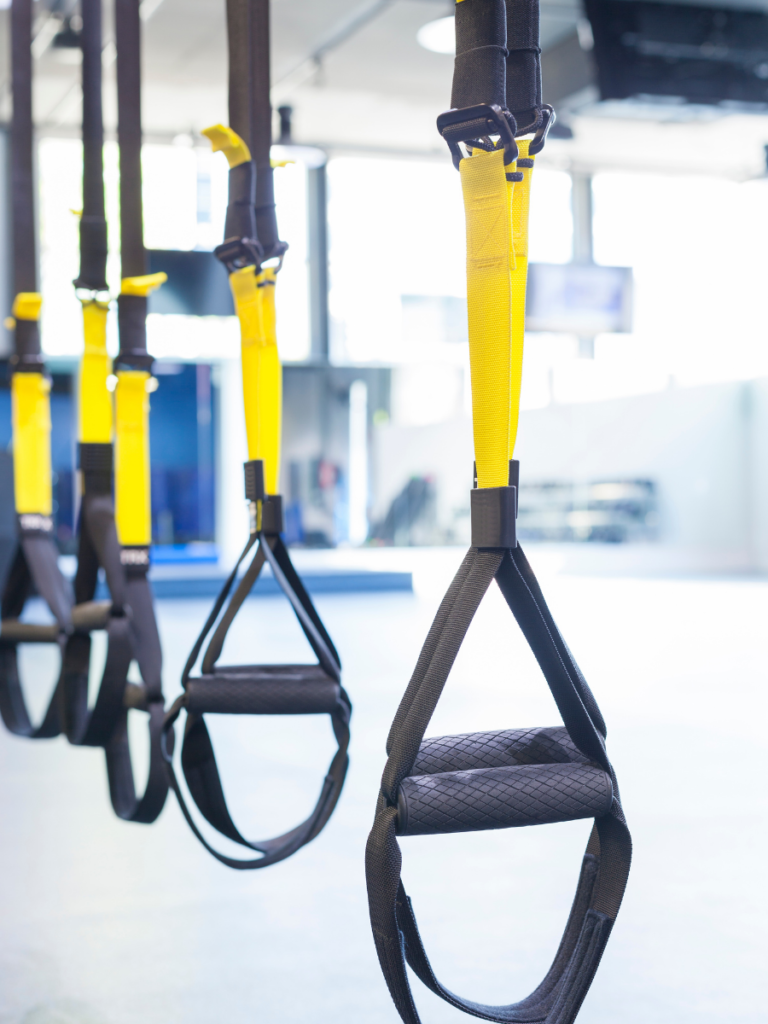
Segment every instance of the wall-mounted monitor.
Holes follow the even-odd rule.
[[[168,276],[167,282],[159,289],[149,295],[148,313],[191,315],[196,316],[234,316],[234,307],[226,269],[211,251],[147,250],[149,273],[165,272]]]
[[[591,24],[594,41],[593,53],[602,100],[635,98],[645,99],[662,97],[706,105],[725,103],[740,105],[768,105],[768,14],[763,10],[655,2],[648,0],[585,0],[586,12]]]
[[[631,268],[602,266],[593,264],[550,264],[534,263],[529,266],[526,318],[526,330],[537,332],[565,333],[586,336],[591,336],[603,333],[629,333],[632,328],[632,304],[633,282]]]

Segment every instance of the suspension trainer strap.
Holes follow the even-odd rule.
[[[141,25],[138,0],[115,0],[115,25],[117,56],[118,132],[120,164],[121,288],[118,300],[119,353],[115,362],[116,377],[115,404],[114,514],[125,605],[125,627],[130,637],[131,655],[138,664],[142,685],[114,682],[115,693],[121,687],[120,706],[110,735],[98,734],[99,745],[104,746],[113,808],[120,818],[145,823],[155,820],[164,805],[168,789],[160,746],[163,716],[162,656],[148,575],[151,538],[151,506],[149,446],[149,388],[153,361],[146,347],[147,295],[167,278],[164,274],[147,275],[143,235],[141,155]],[[144,795],[136,797],[127,729],[129,707],[147,712],[150,744],[149,773]],[[113,603],[110,630],[117,630],[120,608],[108,574]],[[102,537],[100,555],[111,560]],[[86,520],[86,528],[92,532],[93,516]],[[113,573],[116,588],[121,586],[117,571]]]
[[[10,731],[29,738],[45,738],[57,735],[61,729],[59,702],[60,677],[41,726],[34,726],[28,713],[18,669],[17,646],[19,642],[63,644],[72,627],[72,594],[60,571],[54,536],[51,456],[50,379],[46,374],[41,351],[39,322],[42,299],[38,291],[34,192],[32,96],[32,0],[13,0],[11,11],[11,38],[13,107],[11,134],[11,159],[14,298],[12,313],[14,324],[14,352],[11,358],[11,389],[15,510],[17,515],[18,545],[3,591],[0,631],[0,715]],[[54,626],[36,626],[19,622],[26,600],[35,591],[43,597],[57,622]]]
[[[223,864],[238,869],[260,869],[287,858],[320,833],[339,799],[348,767],[350,700],[340,684],[341,668],[338,654],[292,563],[282,539],[282,498],[278,495],[282,391],[282,373],[276,340],[275,287],[286,246],[277,237],[271,162],[271,110],[269,100],[269,0],[227,0],[230,126],[217,125],[204,131],[215,151],[224,153],[229,165],[229,193],[224,242],[214,251],[227,269],[241,331],[241,360],[248,457],[245,467],[245,496],[250,508],[250,537],[190,653],[182,677],[184,692],[167,713],[164,730],[165,753],[169,779],[189,826],[205,848]],[[310,817],[284,835],[265,841],[249,841],[236,826],[228,809],[204,714],[329,714],[338,746]],[[228,632],[267,563],[317,658],[317,665],[218,665]],[[219,852],[205,838],[189,809],[174,768],[170,742],[175,722],[183,709],[187,714],[180,760],[189,793],[204,819],[224,837],[260,855],[242,861]],[[254,556],[238,582],[238,570],[252,551]],[[198,677],[191,676],[207,640]],[[243,47],[242,26],[247,20],[247,49]]]
[[[537,0],[458,0],[456,11],[457,43],[452,108],[437,121],[460,172],[467,227],[467,297],[476,481],[471,497],[472,546],[440,606],[391,727],[375,820],[367,845],[366,870],[372,928],[380,964],[396,1008],[405,1024],[420,1024],[405,965],[435,994],[474,1017],[512,1024],[572,1024],[594,976],[620,906],[630,867],[631,841],[619,800],[618,785],[605,749],[605,724],[591,691],[556,626],[515,534],[519,464],[513,459],[518,427],[524,343],[530,188],[533,165],[554,115],[541,101]],[[465,1000],[443,986],[432,971],[400,873],[402,859],[397,837],[515,827],[594,817],[574,902],[556,956],[544,980],[525,1000],[495,1007]],[[538,662],[565,726],[423,738],[469,626],[492,581],[496,582]]]
[[[83,165],[83,210],[80,226],[81,271],[74,284],[83,308],[84,348],[79,377],[78,441],[81,493],[74,617],[76,628],[65,646],[62,679],[62,712],[67,739],[75,745],[107,747],[125,714],[124,700],[133,647],[125,580],[115,522],[112,495],[113,481],[112,404],[106,381],[112,368],[105,341],[108,309],[106,277],[107,242],[103,177],[103,130],[101,104],[101,5],[99,0],[84,0],[82,5]],[[89,709],[88,694],[92,646],[91,632],[103,628],[107,637],[107,654],[95,704]],[[95,602],[99,568],[104,568],[112,602]]]

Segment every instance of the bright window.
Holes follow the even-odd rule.
[[[48,355],[78,356],[82,350],[82,326],[80,309],[71,282],[77,276],[79,264],[78,220],[72,211],[82,208],[82,148],[78,140],[47,138],[39,142],[41,287],[44,298],[42,329],[43,347]],[[147,248],[184,249],[211,249],[222,240],[227,198],[227,161],[198,146],[186,145],[145,145],[143,152],[144,237]],[[279,349],[284,360],[299,360],[309,356],[309,320],[306,170],[299,163],[275,170],[275,188],[281,234],[290,244],[276,294]],[[153,314],[148,325],[149,350],[164,357],[208,359],[237,354],[236,325],[221,318],[165,317]],[[104,152],[110,255],[107,276],[113,293],[118,294],[120,278],[119,181],[117,145],[107,142]],[[110,318],[110,347],[116,352],[117,345],[115,316]]]

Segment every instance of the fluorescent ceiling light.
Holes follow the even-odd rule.
[[[455,54],[455,29],[454,24],[455,20],[453,15],[428,22],[417,31],[417,42],[424,48],[433,52],[445,54]]]

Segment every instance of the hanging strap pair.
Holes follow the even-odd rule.
[[[101,93],[101,13],[99,0],[87,0],[83,6],[84,206],[81,224],[81,273],[75,284],[83,296],[85,348],[81,379],[80,464],[83,487],[78,568],[75,585],[77,601],[93,601],[99,567],[103,568],[112,599],[104,618],[108,644],[107,659],[96,704],[89,712],[86,699],[91,637],[74,637],[67,650],[69,671],[65,681],[70,740],[104,747],[112,806],[119,817],[149,824],[162,812],[168,787],[160,744],[164,712],[161,647],[148,578],[151,523],[148,392],[153,361],[146,348],[147,295],[165,280],[165,275],[147,275],[143,235],[141,156],[141,26],[138,0],[114,0],[117,59],[118,136],[120,156],[121,288],[118,304],[119,351],[115,366],[116,376],[114,429],[107,376],[111,369],[106,349],[107,308],[99,294],[105,286],[107,246],[103,183]],[[143,795],[137,797],[128,734],[129,710],[146,712],[149,737],[149,770]],[[131,661],[138,665],[141,683],[127,683]]]
[[[14,298],[12,314],[14,322],[14,353],[11,359],[11,390],[13,433],[14,500],[17,519],[17,547],[3,586],[0,631],[0,713],[7,728],[15,734],[34,739],[54,737],[61,732],[60,676],[41,724],[35,727],[28,712],[19,675],[17,648],[19,643],[53,643],[61,651],[73,625],[71,588],[59,570],[54,534],[50,436],[50,379],[46,375],[40,347],[39,317],[42,299],[38,292],[33,173],[32,66],[32,0],[13,0],[11,12],[13,109],[11,143]],[[37,592],[47,604],[55,622],[51,625],[37,625],[19,621],[28,598]]]
[[[127,401],[117,402],[118,490],[123,496],[125,530],[116,528],[112,491],[113,482],[112,405],[106,381],[111,369],[106,347],[106,292],[107,228],[104,209],[101,96],[101,6],[99,0],[82,0],[84,204],[80,222],[81,268],[75,284],[83,304],[85,346],[80,375],[79,454],[83,489],[80,513],[78,561],[74,598],[58,570],[52,536],[48,383],[42,373],[37,321],[41,299],[33,292],[19,292],[14,307],[17,340],[14,370],[14,458],[21,543],[3,598],[3,627],[0,636],[0,712],[11,731],[38,738],[65,732],[71,744],[105,748],[111,800],[116,813],[129,821],[151,822],[160,814],[168,788],[160,748],[163,708],[160,647],[146,574],[149,541],[146,371],[137,403],[129,381]],[[17,188],[16,273],[27,289],[35,287],[31,155],[31,28],[29,0],[14,0],[14,180]],[[41,727],[32,727],[18,676],[17,646],[18,642],[57,642],[63,658],[56,689]],[[119,117],[133,142],[138,115],[138,0],[116,0]],[[150,764],[144,795],[136,796],[127,730],[129,707],[149,712]],[[124,239],[141,239],[140,177],[120,180]],[[94,708],[87,706],[92,632],[105,630],[109,649]],[[57,621],[57,626],[32,626],[16,621],[33,584],[46,600]],[[103,568],[112,600],[95,602],[99,568]],[[142,685],[127,683],[131,660],[138,661]],[[125,540],[138,521],[141,531],[139,546],[126,546]],[[136,473],[137,455],[144,468]]]
[[[472,545],[439,609],[391,728],[375,821],[367,845],[366,868],[372,929],[380,963],[397,1010],[405,1024],[420,1024],[405,965],[433,992],[459,1009],[483,1019],[514,1024],[572,1024],[594,976],[620,906],[630,867],[631,842],[619,798],[618,784],[605,750],[606,727],[593,695],[558,630],[515,534],[520,466],[514,458],[522,374],[530,185],[534,157],[543,144],[554,113],[541,102],[538,62],[538,6],[535,1],[459,0],[456,11],[457,51],[452,108],[437,121],[460,171],[467,226],[467,295],[476,479],[470,498]],[[438,981],[426,956],[410,901],[400,878],[402,857],[397,837],[527,826],[593,817],[594,823],[572,908],[554,961],[542,983],[525,1000],[494,1007],[458,997]],[[564,726],[423,738],[471,621],[494,579],[534,654],[561,714]]]
[[[276,341],[275,284],[287,245],[278,239],[270,158],[271,112],[269,96],[269,0],[227,0],[230,126],[217,125],[205,131],[215,151],[223,152],[229,163],[229,196],[224,241],[215,252],[227,269],[241,330],[241,356],[244,408],[249,461],[245,465],[245,497],[250,509],[250,536],[189,656],[182,678],[184,693],[171,708],[165,721],[168,738],[182,709],[187,713],[180,761],[190,795],[207,822],[231,841],[259,853],[257,858],[241,860],[221,854],[209,844],[193,819],[174,771],[170,751],[166,754],[170,780],[191,830],[210,853],[227,866],[239,869],[264,868],[288,857],[320,834],[339,798],[348,767],[350,701],[340,682],[340,658],[294,567],[282,539],[282,501],[278,492],[280,449],[282,374]],[[229,814],[205,718],[205,714],[329,714],[338,747],[313,810],[305,821],[280,837],[256,842],[245,838]],[[287,598],[318,661],[317,665],[218,665],[227,633],[266,564]],[[210,637],[198,676],[191,676],[209,633]],[[240,580],[237,572],[253,550],[252,561]]]

